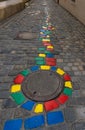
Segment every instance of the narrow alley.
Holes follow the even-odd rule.
[[[39,130],[85,130],[85,26],[67,11],[59,5],[53,0],[32,0],[32,2],[22,11],[0,22],[0,130],[32,130],[30,129]],[[31,75],[28,80],[28,72]],[[26,77],[25,81],[22,83],[24,77]],[[56,71],[58,73],[52,72],[52,71]],[[30,73],[27,69],[31,70]],[[33,92],[34,96],[30,93]],[[38,70],[40,66],[41,70]],[[60,98],[58,97],[63,96]],[[45,70],[51,70],[47,71]]]

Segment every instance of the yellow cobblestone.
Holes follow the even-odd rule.
[[[44,110],[43,104],[37,104],[34,110],[35,113],[42,113]]]
[[[54,49],[54,47],[52,46],[47,46],[47,49]]]
[[[72,88],[72,82],[71,81],[67,81],[66,83],[65,81],[65,87]]]
[[[50,70],[51,67],[47,65],[43,65],[45,66],[40,66],[41,70]]]
[[[39,54],[39,57],[46,57],[46,54]]]
[[[21,91],[21,85],[17,84],[13,85],[11,87],[11,93],[13,93]]]
[[[63,75],[65,74],[65,71],[61,70],[63,69],[58,68],[56,71],[58,74]]]
[[[50,42],[50,39],[42,39],[43,42]]]

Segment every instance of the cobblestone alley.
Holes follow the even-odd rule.
[[[53,0],[32,0],[28,6],[22,11],[7,19],[0,23],[0,130],[29,130],[33,129],[38,130],[85,130],[85,26],[81,23],[74,17],[68,12],[60,6]],[[43,89],[39,87],[42,85]],[[28,78],[29,74],[29,80]]]

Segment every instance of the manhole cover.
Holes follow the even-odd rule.
[[[35,101],[47,101],[55,98],[61,94],[63,90],[64,82],[61,76],[60,76],[54,72],[48,71],[38,71],[34,73],[33,73],[27,77],[24,81],[22,85],[22,89],[23,93],[27,96],[26,97],[31,99]]]
[[[22,40],[30,39],[34,39],[38,37],[36,33],[24,32],[20,32],[17,36],[16,38],[19,39],[24,39]]]

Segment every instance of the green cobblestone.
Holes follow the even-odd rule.
[[[64,94],[65,94],[69,96],[73,95],[72,94],[72,89],[66,88],[64,88]]]
[[[26,99],[22,93],[20,92],[16,92],[18,93],[12,93],[11,96],[14,100],[16,103],[16,104],[21,105],[23,102],[24,104],[24,102]]]
[[[28,76],[26,75],[30,74],[30,70],[25,70],[20,73],[21,74],[24,76]]]

